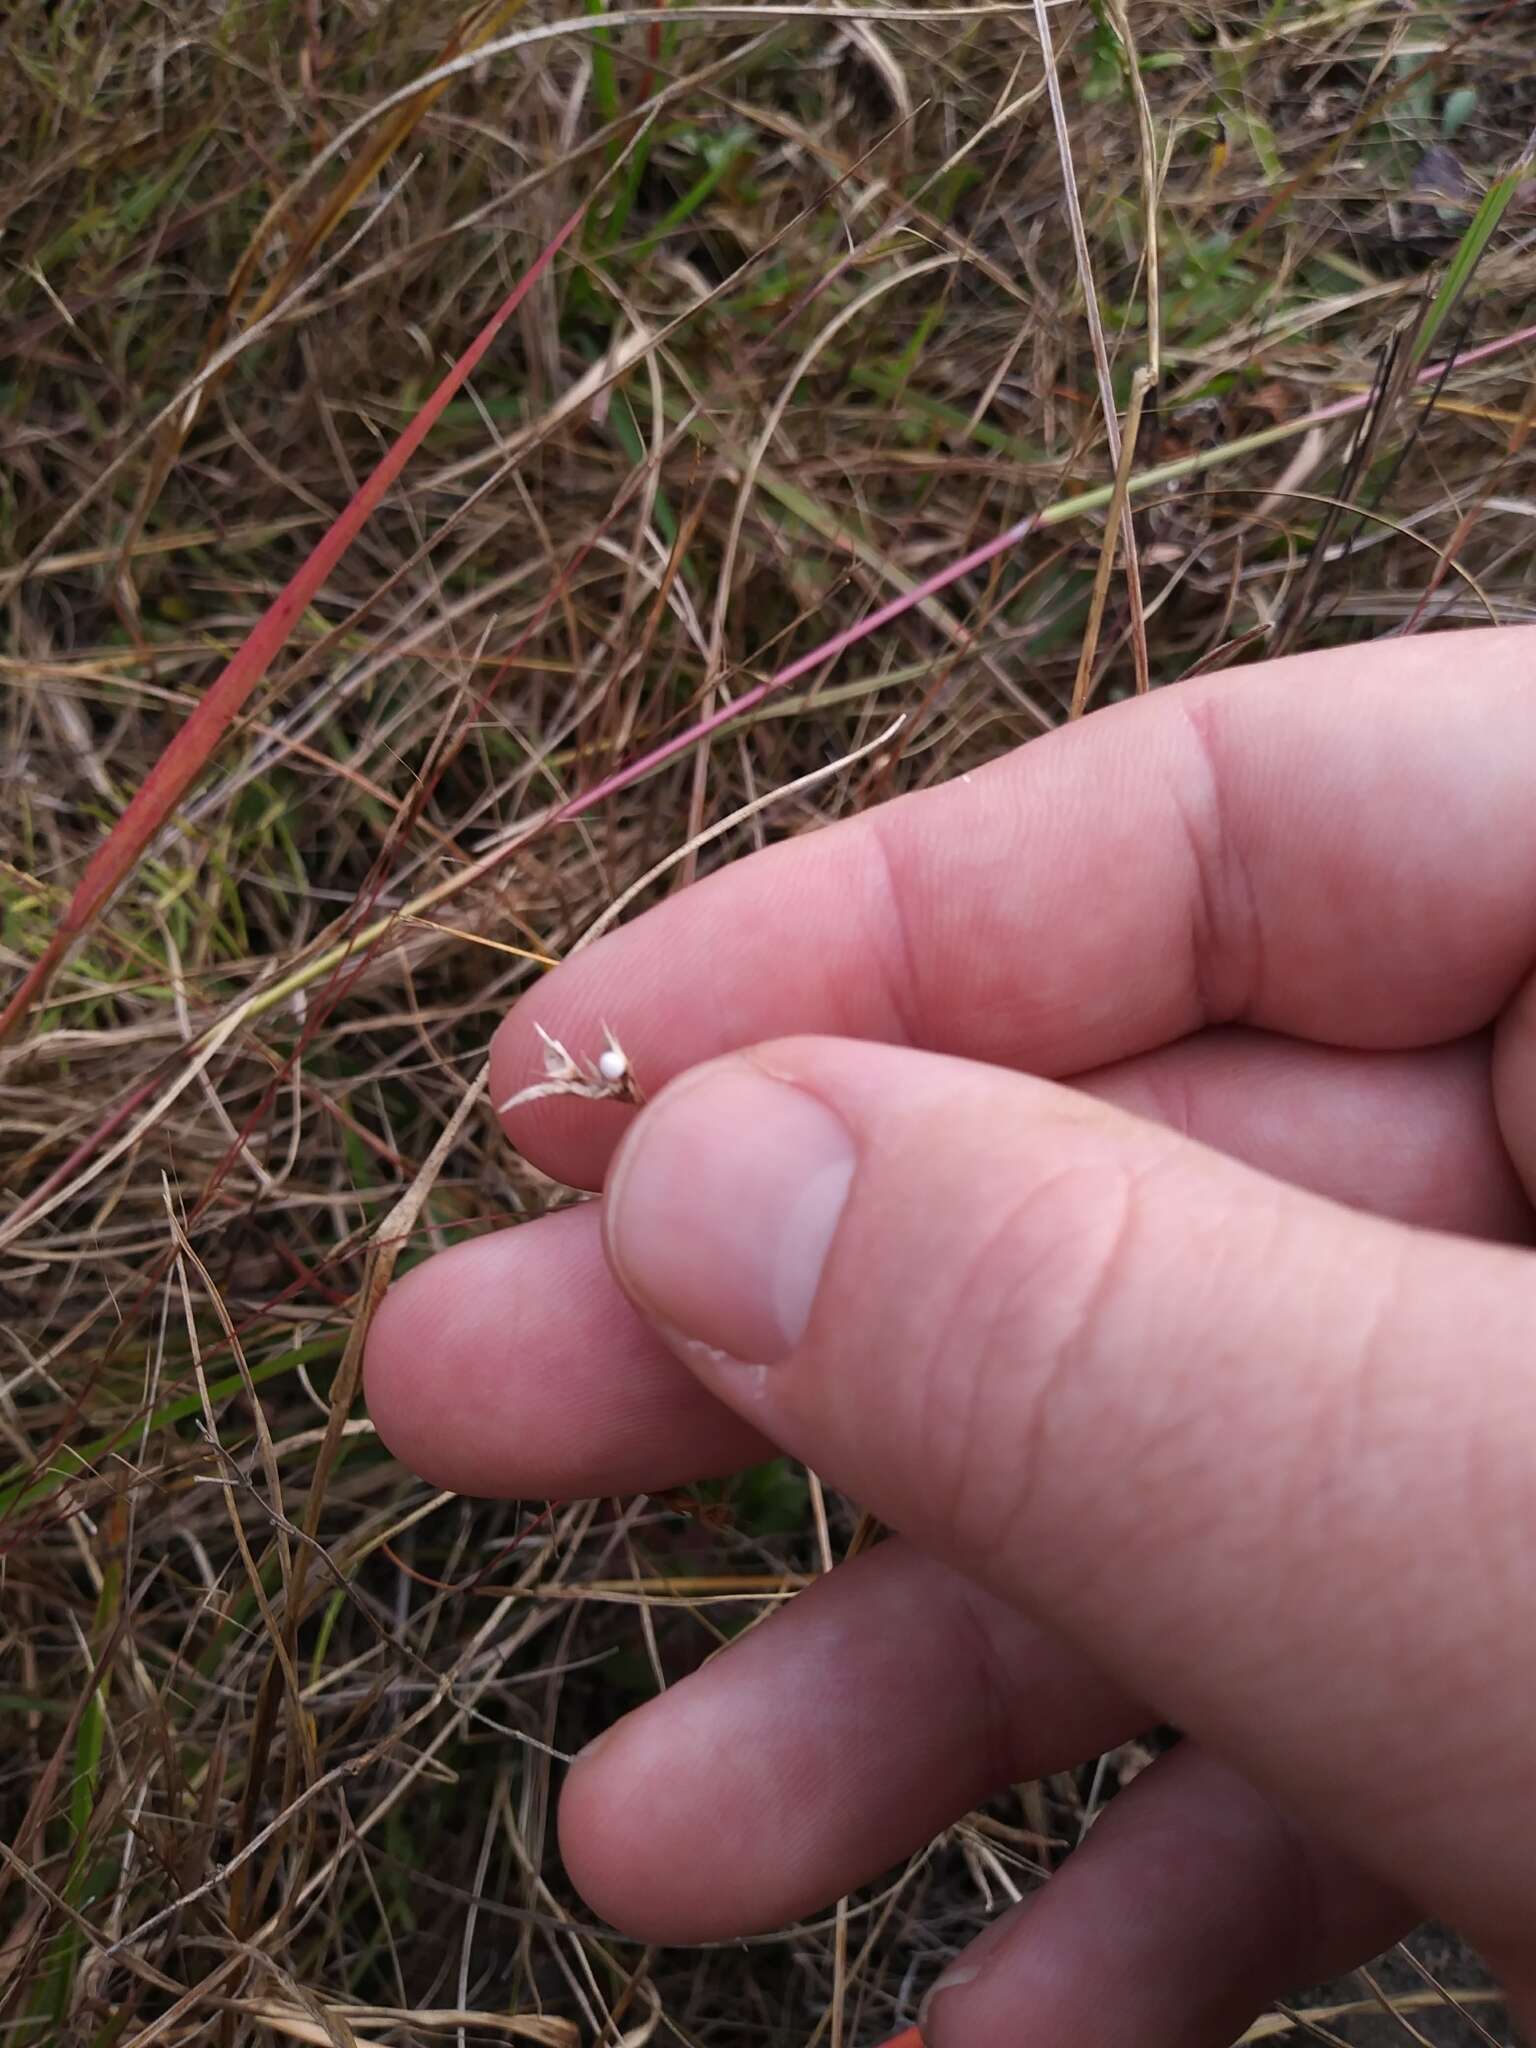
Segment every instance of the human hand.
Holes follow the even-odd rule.
[[[1355,1963],[1428,1913],[1455,1922],[1501,1972],[1527,2023],[1536,2017],[1536,1755],[1529,1731],[1536,1574],[1536,631],[1395,641],[1185,685],[1096,715],[974,775],[752,858],[673,899],[547,979],[512,1012],[493,1048],[498,1101],[538,1071],[534,1021],[581,1050],[610,1022],[653,1100],[644,1111],[549,1100],[512,1114],[512,1137],[543,1168],[606,1199],[448,1252],[410,1275],[384,1303],[368,1353],[368,1402],[385,1441],[434,1482],[474,1493],[574,1496],[668,1487],[787,1449],[899,1530],[600,1739],[572,1767],[561,1808],[563,1854],[582,1893],[621,1927],[659,1941],[713,1939],[781,1923],[876,1875],[1000,1787],[1065,1768],[1164,1720],[1187,1735],[1111,1805],[1057,1878],[968,1949],[923,2019],[927,2048],[1081,2041],[1155,2048],[1225,2042],[1272,1996]]]

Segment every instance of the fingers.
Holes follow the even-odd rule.
[[[599,1210],[589,1205],[506,1233],[466,1243],[414,1269],[390,1294],[370,1334],[366,1369],[370,1410],[387,1444],[433,1483],[476,1495],[564,1497],[656,1489],[720,1474],[768,1454],[764,1441],[709,1395],[620,1295],[601,1252]],[[1334,1198],[1408,1221],[1491,1238],[1529,1239],[1532,1217],[1493,1122],[1486,1044],[1479,1039],[1421,1052],[1366,1056],[1237,1030],[1207,1034],[1082,1077],[1084,1089]]]
[[[1014,2048],[1024,2013],[1031,2048],[1226,2048],[1272,2000],[1339,1973],[1391,1944],[1416,1917],[1401,1897],[1319,1842],[1300,1835],[1249,1785],[1212,1757],[1187,1743],[1159,1760],[1112,1803],[1052,1881],[968,1948],[937,1986],[922,2016],[923,2048]]]
[[[1536,757],[1536,631],[1405,639],[1267,666],[1154,694],[1048,736],[976,775],[761,854],[687,891],[542,982],[503,1024],[492,1053],[495,1100],[504,1101],[541,1071],[536,1021],[580,1053],[594,1052],[611,1024],[648,1091],[706,1057],[800,1029],[923,1046],[1060,1077],[1141,1052],[1213,1023],[1239,1022],[1353,1047],[1400,1047],[1462,1036],[1488,1024],[1536,959],[1536,839],[1527,828]],[[516,1142],[551,1174],[595,1186],[626,1117],[614,1107],[548,1101],[517,1113]]]
[[[390,1290],[373,1323],[366,1356],[366,1393],[370,1414],[385,1444],[432,1484],[468,1494],[568,1498],[656,1489],[730,1471],[769,1455],[771,1447],[683,1369],[615,1287],[602,1255],[596,1206],[588,1205],[454,1247],[412,1271]]]
[[[903,1543],[893,1541],[840,1568],[692,1675],[632,1714],[585,1751],[568,1777],[559,1815],[563,1861],[588,1902],[627,1932],[663,1942],[717,1939],[784,1924],[880,1874],[1001,1787],[1072,1765],[1146,1726],[1146,1711],[1084,1660],[1009,1608]]]
[[[1536,1203],[1536,972],[1532,973],[1502,1016],[1496,1033],[1492,1078],[1495,1107],[1502,1138],[1529,1198]]]
[[[1240,1029],[1208,1032],[1077,1078],[1073,1085],[1109,1103],[1168,1126],[1299,1187],[1395,1220],[1487,1239],[1529,1243],[1534,1229],[1531,1202],[1511,1159],[1495,1108],[1486,1035],[1414,1052],[1363,1054]],[[1532,1136],[1536,1139],[1536,1091],[1532,1087]]]
[[[1508,1625],[1536,1599],[1536,1389],[1529,1366],[1536,1297],[1530,1256],[1358,1217],[1066,1089],[927,1054],[801,1039],[696,1070],[644,1114],[609,1180],[607,1232],[616,1271],[709,1389],[913,1539],[1036,1615],[1167,1717],[1246,1764],[1288,1811],[1326,1823],[1379,1868],[1400,1871],[1437,1910],[1491,1936],[1510,1897],[1527,1896],[1536,1768],[1525,1731],[1523,1653]]]

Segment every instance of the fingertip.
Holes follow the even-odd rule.
[[[639,1936],[626,1913],[629,1871],[626,1864],[637,1835],[626,1821],[628,1804],[622,1767],[617,1777],[603,1768],[602,1756],[624,1746],[624,1721],[605,1730],[575,1756],[567,1772],[558,1802],[557,1831],[561,1861],[567,1876],[589,1908],[607,1922]],[[666,1939],[649,1931],[643,1938]],[[637,1837],[643,1852],[644,1834]]]
[[[511,1010],[493,1035],[490,1050],[491,1100],[498,1108],[507,1137],[520,1154],[545,1173],[567,1185],[595,1192],[601,1185],[608,1161],[635,1115],[632,1107],[618,1102],[554,1096],[506,1109],[505,1104],[545,1077],[545,1042],[539,1028],[566,1045],[575,1058],[595,1060],[603,1046],[603,1023],[568,1005],[543,999],[557,990],[545,983]]]
[[[667,1743],[665,1721],[656,1740],[648,1702],[606,1730],[579,1752],[567,1774],[558,1806],[557,1827],[562,1863],[571,1881],[592,1911],[636,1940],[669,1944],[725,1938],[741,1931],[730,1906],[712,1918],[706,1889],[667,1853],[667,1828],[657,1823],[667,1812],[666,1784],[679,1765],[676,1747]]]
[[[1152,1764],[1115,1798],[1053,1879],[987,1928],[934,1984],[921,2012],[923,2039],[936,2048],[1012,2040],[1012,2016],[1027,2010],[1033,2039],[1041,2043],[1092,2041],[1100,2048],[1225,2048],[1272,1999],[1336,1974],[1395,1940],[1414,1919],[1409,1902],[1327,1841],[1304,1834],[1237,1772],[1187,1743]]]
[[[395,1455],[435,1486],[484,1497],[582,1497],[674,1485],[735,1469],[767,1454],[759,1436],[710,1397],[638,1317],[612,1279],[602,1253],[598,1204],[590,1203],[453,1247],[409,1272],[387,1293],[370,1330],[364,1361],[365,1395],[378,1434]]]
[[[434,1327],[435,1259],[404,1274],[391,1285],[375,1313],[366,1338],[363,1365],[363,1390],[369,1418],[388,1451],[423,1477],[435,1477],[435,1437],[432,1402],[423,1395],[421,1366],[424,1359],[433,1373],[439,1336]]]
[[[370,1418],[388,1450],[431,1484],[470,1495],[512,1498],[535,1478],[526,1446],[506,1442],[503,1418],[516,1390],[508,1371],[507,1347],[497,1340],[496,1325],[507,1326],[508,1311],[524,1339],[540,1342],[540,1302],[517,1284],[520,1277],[539,1280],[515,1231],[454,1245],[412,1269],[391,1285],[373,1319],[364,1354],[364,1392]],[[560,1271],[563,1233],[558,1223],[540,1239]]]

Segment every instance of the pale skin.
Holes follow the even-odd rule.
[[[543,1169],[604,1199],[458,1248],[416,1270],[386,1301],[369,1347],[368,1400],[384,1439],[432,1482],[478,1494],[572,1497],[670,1487],[788,1450],[898,1531],[612,1731],[567,1776],[560,1832],[569,1872],[596,1911],[651,1941],[723,1939],[815,1910],[909,1854],[984,1797],[1170,1721],[1186,1738],[1119,1798],[1050,1885],[965,1951],[922,2021],[927,2048],[1218,2047],[1271,1999],[1363,1960],[1427,1915],[1453,1922],[1500,1971],[1524,2025],[1536,2022],[1536,1185],[1536,631],[1435,636],[1243,670],[1100,713],[969,778],[742,861],[611,936],[531,991],[496,1036],[492,1093],[504,1101],[541,1071],[536,1027],[596,1052],[610,1023],[648,1106],[543,1099],[509,1115],[509,1137]]]

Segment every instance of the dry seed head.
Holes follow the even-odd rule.
[[[615,1100],[636,1104],[642,1100],[632,1074],[627,1056],[609,1028],[604,1026],[605,1046],[594,1061],[584,1062],[573,1057],[560,1041],[535,1024],[535,1029],[543,1045],[545,1078],[520,1090],[498,1106],[501,1115],[531,1102],[556,1096],[571,1096],[592,1101]]]

